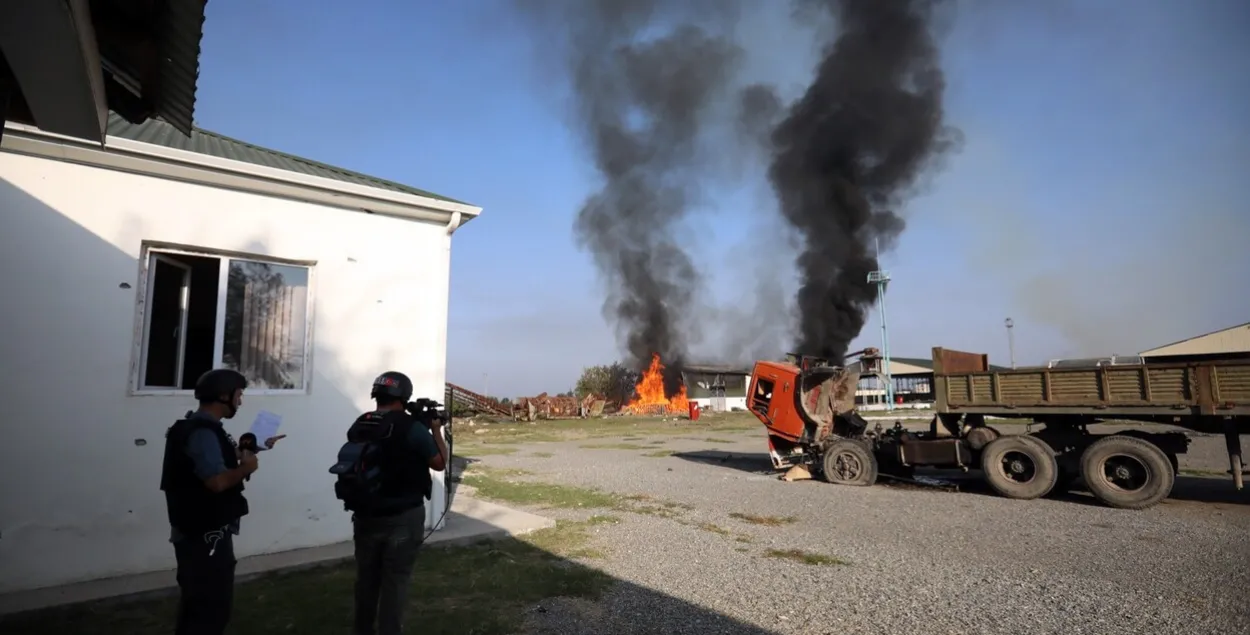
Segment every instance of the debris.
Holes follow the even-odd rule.
[[[783,475],[782,479],[788,482],[792,482],[802,480],[811,480],[813,477],[809,470],[804,466],[800,464],[792,467]]]

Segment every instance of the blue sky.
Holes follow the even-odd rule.
[[[1250,320],[1250,77],[1250,4],[1236,0],[1052,0],[1032,3],[967,0],[942,37],[949,121],[964,133],[963,148],[905,210],[909,228],[884,262],[894,276],[887,302],[892,352],[899,356],[927,356],[931,345],[986,352],[997,362],[1008,359],[1003,318],[1014,317],[1017,362],[1030,363],[1061,356],[1127,353]],[[262,145],[452,196],[484,207],[484,214],[454,236],[447,379],[503,396],[569,389],[585,366],[617,358],[616,334],[600,312],[603,294],[589,256],[573,241],[572,217],[596,184],[592,163],[562,114],[568,98],[558,68],[545,67],[507,0],[375,0],[360,4],[263,0],[241,3],[214,0],[207,5],[197,116],[199,126]],[[681,226],[708,277],[709,308],[696,318],[710,324],[752,306],[757,281],[743,254],[770,253],[778,285],[785,285],[787,252],[772,248],[771,196],[757,169],[716,198],[720,207]],[[771,3],[759,2],[740,28],[752,59],[748,73],[774,81],[791,98],[801,89],[815,60],[810,39],[797,36],[782,15],[763,15]],[[711,326],[695,351],[710,358],[725,354]],[[875,315],[856,344],[866,346],[881,342]]]

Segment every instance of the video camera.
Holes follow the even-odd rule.
[[[419,398],[414,401],[410,402],[405,405],[405,410],[418,421],[424,424],[428,428],[432,428],[435,419],[442,420],[445,424],[448,420],[447,413],[443,406],[433,399],[425,398]]]

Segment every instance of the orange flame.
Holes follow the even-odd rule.
[[[625,410],[635,413],[662,414],[688,413],[689,403],[685,385],[681,386],[677,394],[670,398],[666,397],[662,372],[665,367],[661,362],[659,354],[653,354],[651,363],[638,382],[635,387],[637,396],[627,404]]]

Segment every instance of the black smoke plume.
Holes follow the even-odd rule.
[[[710,111],[724,101],[742,52],[723,32],[733,25],[738,6],[731,0],[583,0],[564,3],[524,3],[525,9],[543,8],[544,36],[568,38],[566,62],[571,80],[577,130],[590,149],[603,185],[581,206],[574,226],[579,244],[589,249],[608,291],[604,307],[605,316],[620,329],[633,366],[644,371],[655,353],[666,364],[665,391],[671,396],[680,385],[680,371],[689,353],[690,333],[685,327],[701,286],[698,272],[682,244],[690,239],[677,230],[678,223],[700,199],[702,182],[715,159],[708,148]],[[756,117],[769,105],[758,94],[745,102],[742,115]]]
[[[944,125],[943,99],[945,80],[931,26],[937,2],[924,0],[803,0],[806,10],[819,4],[832,13],[836,31],[817,68],[815,79],[774,130],[771,138],[774,154],[768,175],[778,196],[780,213],[800,236],[797,350],[842,362],[852,341],[860,333],[877,296],[866,276],[878,267],[874,242],[888,249],[906,225],[897,210],[931,166],[958,143],[959,132]]]

